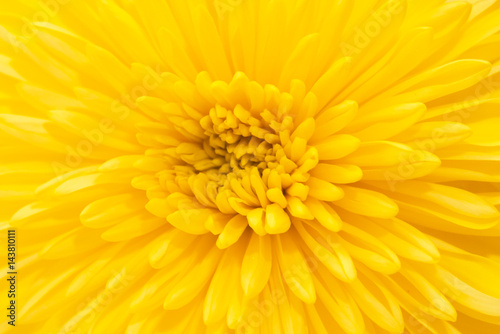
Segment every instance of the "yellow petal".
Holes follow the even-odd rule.
[[[385,218],[390,218],[395,216],[398,212],[398,206],[389,198],[381,193],[366,189],[348,186],[341,186],[341,189],[345,192],[345,197],[335,202],[335,205],[351,212],[372,217]]]
[[[308,181],[305,183],[309,188],[309,196],[318,199],[316,200],[329,201],[336,201],[344,197],[344,193],[341,188],[338,187],[331,183],[315,177],[310,177]]]
[[[291,223],[289,215],[286,213],[282,207],[275,203],[274,204],[268,205],[265,210],[265,223],[264,228],[267,233],[272,234],[277,234],[286,233],[290,227]]]
[[[304,256],[289,234],[284,234],[276,236],[275,252],[277,252],[280,268],[285,281],[293,293],[305,303],[314,303],[316,299],[316,295],[311,273]]]
[[[341,158],[355,151],[359,146],[360,141],[356,137],[349,135],[334,135],[318,142],[314,145],[318,151],[320,161],[321,160],[332,160]]]
[[[271,245],[271,236],[260,236],[256,234],[253,234],[246,249],[241,266],[241,285],[247,297],[250,298],[256,297],[262,290],[269,280],[272,264],[272,258],[271,254],[272,250]]]

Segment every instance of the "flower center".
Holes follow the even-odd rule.
[[[285,132],[290,133],[293,126],[292,116],[275,115],[267,109],[259,115],[254,115],[239,105],[232,111],[220,106],[211,109],[209,115],[205,116],[200,122],[208,138],[204,144],[205,150],[210,157],[217,159],[225,159],[220,171],[223,174],[227,174],[229,170],[236,171],[241,169],[249,171],[253,167],[257,167],[261,172],[267,168],[273,169],[279,166],[279,159],[284,153],[279,134]]]
[[[210,82],[208,77],[202,75],[189,102],[163,106],[171,125],[167,134],[169,147],[165,149],[148,150],[147,155],[161,155],[167,167],[155,175],[159,182],[158,187],[148,188],[148,198],[160,198],[153,203],[165,203],[168,208],[157,215],[165,215],[171,224],[190,233],[201,234],[209,231],[217,235],[224,229],[238,226],[239,230],[247,224],[259,235],[285,233],[290,227],[293,219],[313,220],[318,217],[333,231],[339,227],[332,222],[330,209],[321,203],[339,200],[344,194],[342,189],[322,178],[326,174],[335,173],[336,169],[328,164],[329,160],[338,158],[357,148],[358,142],[345,135],[324,138],[316,135],[317,99],[314,93],[305,93],[305,84],[296,81],[292,83],[290,93],[282,92],[273,85],[262,86],[250,80],[242,73],[238,73],[228,85],[218,81]],[[340,107],[329,109],[326,115],[320,115],[324,120],[343,111]],[[332,151],[337,144],[341,144],[339,155]],[[184,109],[186,117],[181,117],[180,109]],[[167,141],[160,135],[162,143]]]
[[[308,171],[318,163],[317,150],[307,145],[307,140],[293,135],[294,126],[293,117],[285,112],[265,110],[259,113],[250,111],[238,104],[232,111],[216,104],[199,122],[207,138],[199,143],[182,143],[176,149],[176,153],[186,164],[175,168],[178,183],[182,183],[181,179],[185,180],[193,194],[202,206],[216,208],[225,213],[237,213],[247,216],[256,208],[265,209],[272,204],[284,214],[291,196],[306,200],[309,188],[303,184],[309,179]]]

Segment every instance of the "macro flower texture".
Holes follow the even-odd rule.
[[[314,333],[498,334],[500,325],[500,0],[13,0],[0,3],[0,219],[2,259],[2,319],[0,333],[127,333],[249,334],[254,333]],[[15,231],[15,256],[7,267],[7,232]]]

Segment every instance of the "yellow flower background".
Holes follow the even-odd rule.
[[[0,3],[0,217],[2,260],[2,310],[7,306],[7,230],[16,229],[17,317],[15,328],[2,319],[1,333],[328,333],[495,334],[500,330],[500,1],[386,0],[13,0]]]

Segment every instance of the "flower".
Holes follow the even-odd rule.
[[[213,1],[115,0],[40,0],[2,3],[0,62],[2,111],[0,115],[2,230],[17,230],[15,267],[18,277],[16,328],[24,333],[430,333],[497,333],[500,323],[500,162],[500,75],[500,3],[496,1],[365,1],[219,0]],[[5,333],[10,327],[5,320],[0,326]]]

